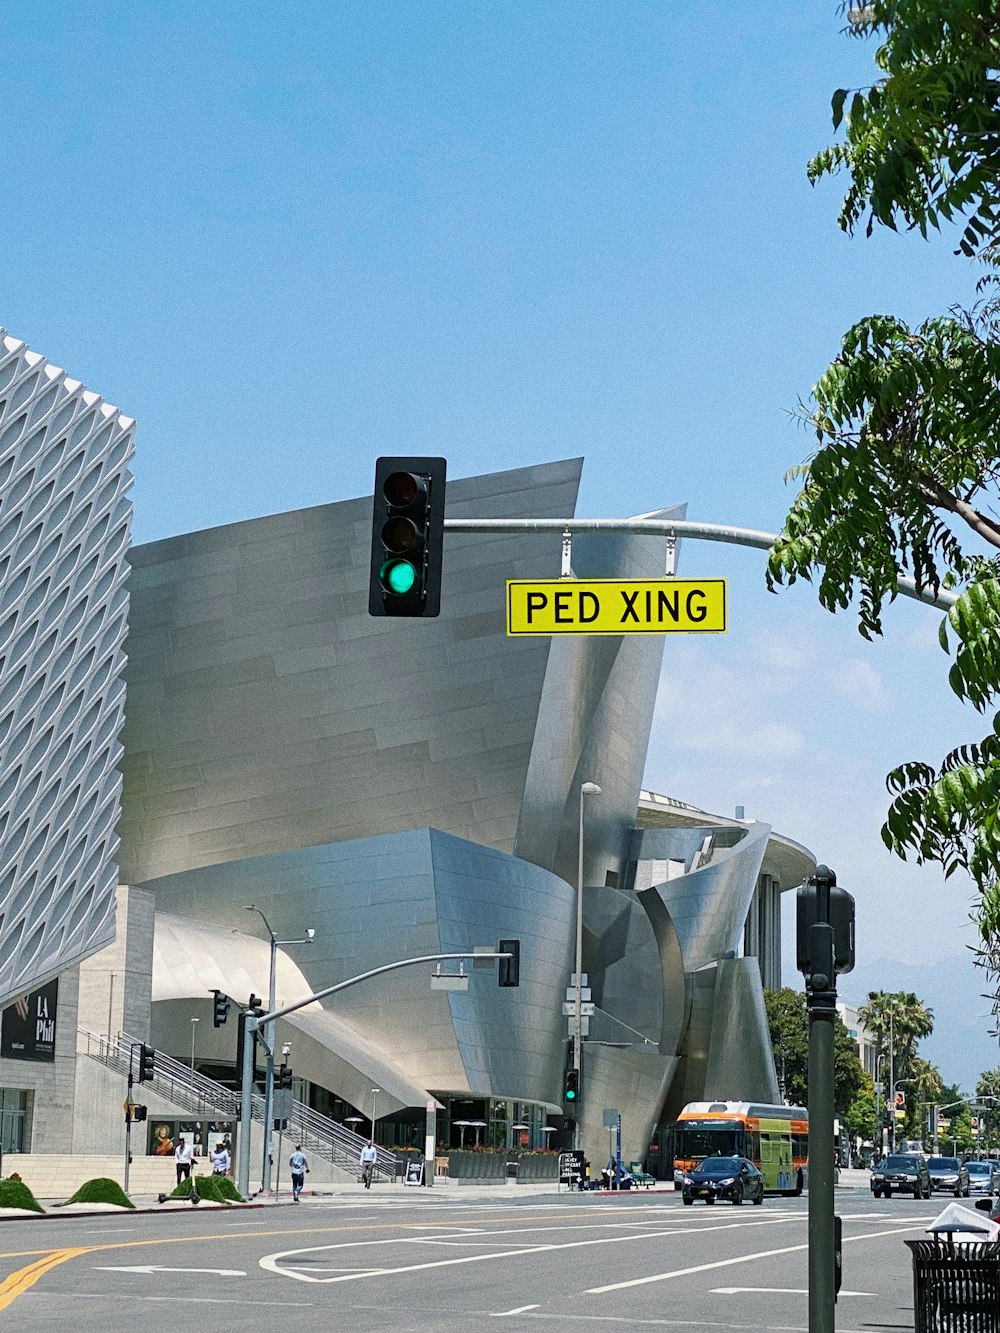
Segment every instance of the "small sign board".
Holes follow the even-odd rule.
[[[603,1108],[602,1117],[603,1128],[611,1130],[617,1128],[620,1116],[620,1112],[618,1108]]]
[[[606,635],[688,633],[694,632],[723,633],[727,630],[727,587],[725,579],[685,580],[669,578],[654,580],[593,579],[510,580],[507,584],[507,636],[573,634]]]
[[[594,1016],[596,1011],[596,1006],[595,1002],[582,1001],[580,1007],[581,1017],[587,1017]],[[568,1016],[575,1015],[576,1006],[575,1001],[565,1001],[562,1006],[562,1012],[564,1016]]]
[[[422,1186],[424,1179],[424,1160],[422,1159],[407,1161],[403,1184],[407,1186]]]

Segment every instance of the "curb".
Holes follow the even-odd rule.
[[[58,1211],[47,1211],[29,1216],[27,1213],[10,1216],[0,1216],[0,1224],[15,1222],[23,1223],[46,1220],[68,1220],[148,1215],[182,1214],[193,1215],[201,1211],[203,1207],[212,1212],[254,1209],[260,1209],[270,1206],[266,1204],[253,1202],[221,1204],[205,1200],[202,1204],[183,1207],[159,1205],[148,1207],[123,1208],[115,1212],[110,1212],[106,1209],[90,1211],[76,1211],[72,1213],[65,1213]]]

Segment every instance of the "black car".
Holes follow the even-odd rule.
[[[871,1177],[871,1188],[875,1198],[890,1197],[894,1193],[911,1193],[914,1198],[930,1199],[931,1183],[926,1158],[921,1154],[909,1153],[905,1154],[889,1154],[873,1171]]]
[[[970,1177],[965,1165],[956,1157],[931,1156],[928,1160],[928,1167],[932,1191],[939,1191],[951,1193],[956,1197],[968,1197],[970,1192]]]
[[[707,1157],[694,1169],[681,1177],[683,1203],[690,1206],[696,1198],[703,1198],[706,1204],[714,1204],[717,1199],[728,1199],[735,1205],[741,1205],[747,1197],[756,1205],[763,1203],[764,1191],[764,1180],[759,1170],[747,1158],[731,1157]]]

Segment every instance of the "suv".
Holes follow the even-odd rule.
[[[872,1171],[871,1188],[875,1198],[891,1197],[892,1193],[911,1193],[914,1198],[930,1199],[931,1183],[926,1159],[921,1153],[890,1154]]]

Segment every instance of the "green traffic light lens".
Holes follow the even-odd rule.
[[[574,1090],[568,1089],[566,1092],[565,1097],[567,1101],[572,1101],[576,1099],[576,1094]]]
[[[388,561],[382,567],[380,577],[383,585],[387,591],[399,596],[404,596],[413,590],[417,577],[416,571],[413,565],[407,561]]]

